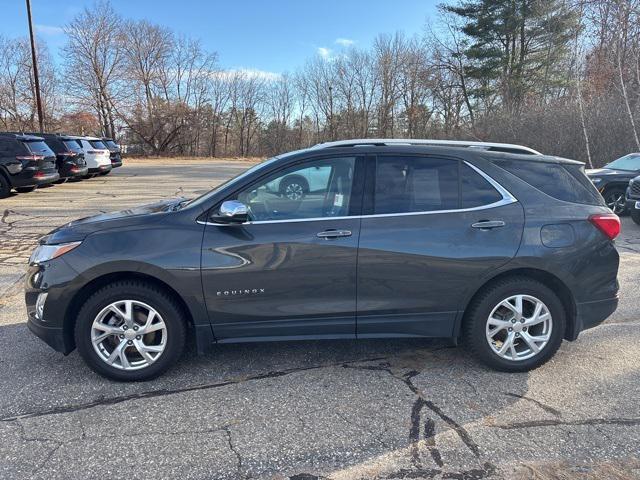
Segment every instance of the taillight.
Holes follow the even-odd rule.
[[[618,216],[612,213],[606,214],[594,214],[589,217],[589,221],[608,237],[609,239],[613,240],[619,235],[621,227],[620,220]]]
[[[69,156],[69,157],[73,157],[77,155],[77,154],[78,153],[69,151],[67,152],[62,152],[62,155]]]
[[[24,155],[16,156],[17,161],[18,160],[22,160],[33,161],[42,160],[46,157],[45,156],[32,154],[33,155]]]

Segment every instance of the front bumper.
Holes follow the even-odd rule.
[[[636,199],[634,199],[627,197],[626,200],[626,206],[627,210],[631,211],[632,210],[640,210],[640,208],[636,208],[636,204],[640,204],[640,198]]]

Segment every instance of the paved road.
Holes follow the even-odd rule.
[[[463,350],[439,341],[418,340],[338,341],[217,346],[202,358],[188,352],[179,366],[154,382],[123,385],[102,379],[85,367],[75,352],[64,358],[26,331],[21,284],[25,262],[37,238],[59,224],[100,211],[124,208],[178,194],[191,195],[205,190],[245,168],[242,164],[228,162],[195,163],[179,166],[128,165],[107,177],[45,189],[0,201],[0,478],[199,478],[351,479],[612,478],[640,478],[640,291],[640,228],[625,218],[620,241],[622,298],[620,310],[602,326],[584,333],[577,342],[564,344],[553,361],[528,375],[490,372],[472,361]]]

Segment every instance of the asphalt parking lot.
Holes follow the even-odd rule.
[[[440,341],[403,340],[338,341],[228,345],[216,346],[204,357],[188,352],[178,367],[156,381],[134,384],[113,383],[96,375],[85,366],[75,352],[64,358],[27,331],[21,286],[27,258],[39,237],[60,224],[102,211],[122,209],[168,197],[199,194],[246,168],[248,163],[190,161],[178,166],[163,162],[131,163],[105,177],[43,189],[0,201],[0,478],[157,478],[208,479],[265,478],[307,480],[319,478],[341,479],[640,478],[640,227],[624,217],[623,232],[617,242],[621,255],[621,305],[607,323],[583,333],[577,342],[565,342],[553,360],[538,370],[523,374],[498,374],[478,365],[461,349]]]

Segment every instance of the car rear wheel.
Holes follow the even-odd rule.
[[[624,189],[615,187],[605,191],[603,196],[607,205],[615,214],[620,215],[624,214],[626,210],[625,191]]]
[[[75,328],[75,338],[78,351],[87,364],[96,372],[111,379],[122,381],[139,381],[152,379],[162,374],[176,362],[182,353],[185,341],[185,319],[182,310],[172,297],[156,287],[137,281],[121,281],[106,286],[94,293],[84,304],[79,312]]]
[[[553,291],[538,281],[525,277],[512,277],[498,281],[481,292],[471,303],[466,313],[463,334],[465,343],[469,346],[471,353],[482,362],[495,370],[514,372],[528,371],[540,366],[550,359],[560,347],[565,331],[565,312],[561,301]]]
[[[16,190],[17,192],[22,193],[29,193],[34,191],[35,189],[36,191],[37,186],[30,186],[26,187],[17,187]]]
[[[5,198],[9,196],[11,191],[11,186],[6,178],[1,174],[0,175],[0,198]]]

